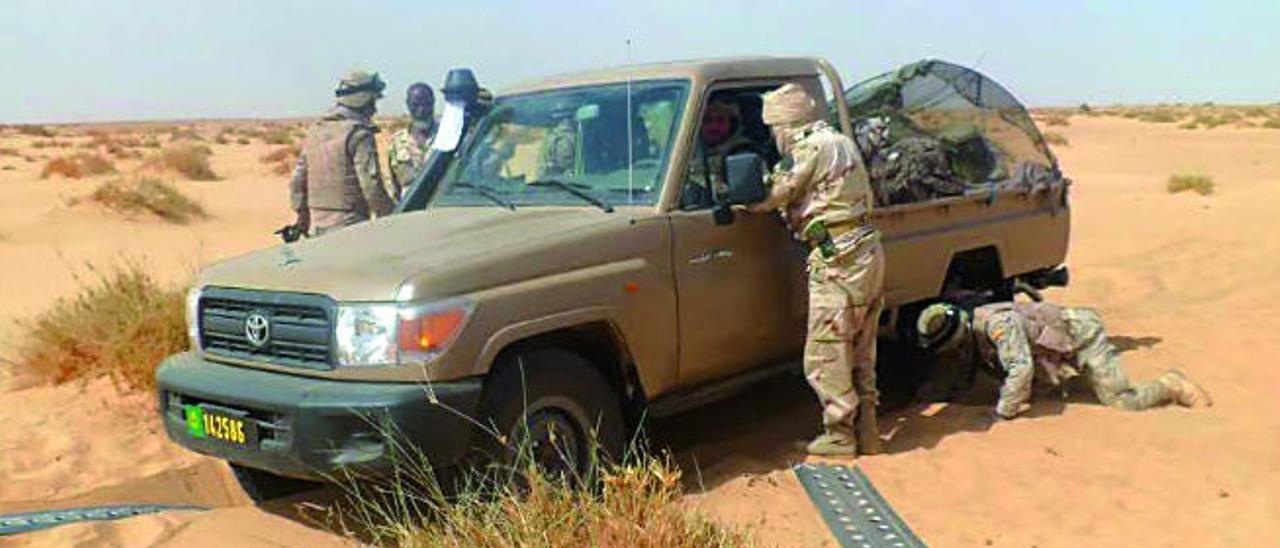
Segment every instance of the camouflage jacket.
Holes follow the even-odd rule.
[[[1049,303],[1002,302],[977,307],[973,312],[973,328],[982,362],[1005,377],[996,411],[1008,418],[1017,414],[1017,409],[1029,399],[1034,378],[1049,386],[1060,386],[1063,379],[1078,375],[1074,358],[1079,345],[1072,335],[1065,319],[1065,308]]]
[[[367,220],[371,214],[379,216],[388,215],[395,205],[383,186],[374,136],[378,129],[369,118],[347,107],[337,106],[312,127],[296,164],[290,184],[291,207],[298,214],[298,224],[313,234]]]
[[[409,185],[423,164],[435,137],[435,126],[425,129],[426,137],[421,143],[414,137],[415,132],[423,132],[419,122],[415,121],[410,126],[396,131],[391,137],[388,146],[388,163],[390,174],[391,191],[394,198],[398,198]]]
[[[793,135],[790,153],[777,164],[770,176],[770,194],[757,208],[783,208],[789,227],[801,240],[808,225],[815,221],[823,221],[828,227],[850,222],[863,222],[872,209],[872,193],[858,149],[852,140],[836,131],[824,121],[818,121],[803,127]]]

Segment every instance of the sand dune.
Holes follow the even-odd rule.
[[[1190,131],[1114,118],[1074,117],[1061,132],[1071,145],[1055,149],[1073,185],[1072,285],[1049,293],[1053,300],[1098,308],[1121,347],[1132,378],[1146,379],[1177,366],[1204,383],[1217,405],[1201,410],[1167,409],[1133,415],[1104,408],[1079,391],[1067,402],[1041,400],[1030,417],[992,426],[984,417],[993,393],[980,387],[959,402],[904,409],[884,418],[887,453],[858,461],[919,536],[935,546],[991,546],[1271,545],[1280,540],[1280,414],[1273,391],[1280,386],[1280,370],[1270,362],[1280,351],[1280,226],[1280,130],[1226,128]],[[168,444],[150,412],[150,395],[122,395],[107,381],[24,389],[0,375],[12,388],[0,402],[0,512],[107,502],[186,502],[217,508],[205,513],[172,513],[107,523],[79,524],[13,538],[20,545],[110,544],[323,546],[339,539],[298,521],[250,507],[221,464]],[[10,322],[33,315],[74,290],[84,262],[102,263],[126,254],[144,255],[162,279],[181,282],[199,264],[274,243],[271,231],[290,220],[283,179],[256,160],[270,147],[214,145],[214,167],[226,180],[206,183],[179,182],[179,189],[202,200],[214,218],[187,226],[117,218],[104,211],[63,205],[64,197],[86,193],[100,180],[37,180],[39,164],[1,156],[14,170],[0,171],[0,263],[7,266],[0,289],[0,356],[14,345],[20,332]],[[816,407],[803,384],[783,380],[659,427],[661,437],[678,452],[694,493],[688,502],[725,521],[751,528],[764,545],[835,545],[787,468],[804,457],[792,446],[816,429]],[[1215,195],[1168,194],[1163,187],[1170,173],[1203,172],[1218,181]],[[23,143],[0,138],[0,147]]]

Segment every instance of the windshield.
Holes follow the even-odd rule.
[[[639,81],[635,82],[572,88],[498,98],[487,116],[479,121],[463,150],[444,177],[445,190],[435,203],[439,206],[478,206],[509,207],[559,205],[595,205],[607,210],[609,205],[655,205],[689,88],[688,81]]]

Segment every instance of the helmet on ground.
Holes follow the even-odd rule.
[[[969,314],[957,306],[949,303],[935,303],[922,311],[917,322],[917,330],[918,340],[921,346],[938,352],[946,351],[956,347],[969,333]]]
[[[383,96],[382,92],[386,84],[381,80],[378,74],[364,71],[353,71],[344,77],[339,83],[335,91],[336,103],[355,109],[363,108]]]

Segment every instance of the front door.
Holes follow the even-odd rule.
[[[776,213],[756,214],[735,207],[735,218],[731,224],[716,225],[711,209],[670,212],[673,231],[673,265],[676,279],[679,326],[679,366],[680,384],[689,386],[797,355],[803,347],[807,292],[803,262],[804,250],[794,242]]]

